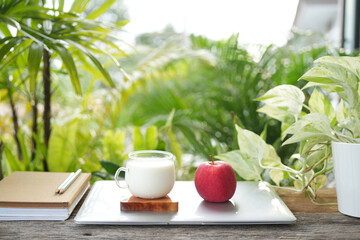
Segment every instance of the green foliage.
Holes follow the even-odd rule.
[[[171,129],[171,119],[174,112],[169,115],[168,124],[160,129],[154,126],[150,126],[147,128],[133,127],[132,132],[132,138],[133,146],[132,151],[149,150],[160,150],[172,152],[176,156],[178,165],[181,167],[181,154],[182,154],[180,146],[176,138],[175,134],[170,135],[168,131]],[[104,160],[99,161],[102,168],[95,171],[94,170],[93,175],[104,179],[112,179],[117,169],[124,164],[124,161],[127,160],[127,153],[125,150],[125,131],[118,131],[114,132],[107,130],[104,137],[101,141],[104,149]],[[166,142],[159,136],[166,137]],[[142,133],[145,129],[145,138]]]
[[[305,96],[300,89],[294,86],[290,85],[281,85],[275,87],[271,89],[262,96],[254,100],[261,101],[266,104],[258,110],[258,111],[266,114],[271,117],[276,119],[283,123],[282,130],[286,129],[290,124],[294,123],[300,114],[302,109],[302,105],[305,100]]]
[[[78,129],[79,121],[77,118],[61,126],[54,124],[53,125],[52,133],[49,142],[48,157],[49,171],[57,171],[66,172],[74,169],[70,169],[73,165],[73,158],[75,153],[76,147],[76,133]]]
[[[290,135],[282,144],[300,143],[299,156],[293,156],[297,159],[291,167],[283,164],[273,148],[265,143],[260,136],[236,126],[238,133],[238,143],[240,150],[232,151],[218,157],[231,163],[238,174],[246,179],[253,179],[262,180],[259,173],[257,176],[253,170],[260,166],[264,169],[270,169],[269,176],[276,185],[280,186],[282,181],[289,178],[293,181],[296,189],[310,193],[312,198],[316,198],[316,190],[325,185],[327,181],[326,173],[333,169],[331,159],[331,141],[360,143],[358,132],[360,122],[358,108],[360,75],[359,74],[360,61],[358,57],[323,57],[316,61],[317,65],[304,74],[301,78],[310,81],[305,88],[320,86],[324,90],[313,89],[307,107],[304,95],[299,88],[289,85],[283,85],[275,87],[256,100],[262,100],[265,105],[260,111],[278,119],[284,124],[289,124],[288,118],[294,122],[282,132],[283,139]],[[341,99],[336,112],[328,99],[324,95],[325,91],[336,92]],[[250,164],[247,158],[244,162],[244,156],[251,156],[256,159]]]
[[[223,154],[217,155],[216,158],[217,158],[224,161],[229,163],[238,174],[238,175],[244,179],[249,181],[252,180],[257,180],[261,179],[261,175],[260,175],[262,170],[258,163],[258,159],[252,157],[243,152],[238,150],[234,150]]]
[[[158,132],[156,127],[155,126],[151,126],[146,130],[145,139],[145,149],[156,149],[158,145],[159,140],[158,139]]]
[[[38,1],[32,1],[23,1],[9,2],[1,5],[0,14],[0,20],[7,25],[2,27],[2,32],[5,37],[0,50],[0,56],[13,56],[15,52],[20,52],[28,49],[28,44],[31,43],[29,53],[29,57],[36,57],[29,63],[30,87],[30,92],[33,92],[36,79],[36,74],[39,69],[39,61],[41,58],[41,49],[52,50],[59,55],[63,62],[64,66],[68,73],[76,94],[82,94],[78,73],[73,55],[78,55],[80,52],[88,57],[93,64],[92,70],[99,71],[110,86],[114,86],[114,82],[108,73],[93,54],[95,52],[107,55],[119,65],[116,59],[102,47],[95,45],[96,41],[112,46],[106,38],[111,38],[112,34],[103,35],[119,27],[114,24],[99,22],[82,18],[77,13],[82,13],[89,1],[74,1],[72,6],[70,12],[64,12],[60,3],[57,9],[55,7],[51,9],[41,6]],[[94,19],[107,10],[114,1],[108,1],[93,12],[88,15],[90,19]],[[15,27],[17,36],[13,36],[7,28],[10,26]],[[6,67],[4,62],[1,67]],[[13,61],[17,58],[9,58]],[[9,64],[8,60],[5,64]]]
[[[5,0],[0,5],[0,67],[2,71],[0,79],[0,91],[4,90],[7,97],[1,96],[0,101],[9,100],[12,111],[10,121],[2,124],[2,128],[13,123],[15,134],[10,130],[3,130],[1,138],[6,146],[5,155],[6,175],[16,170],[45,170],[41,162],[46,157],[51,171],[69,171],[82,166],[83,170],[92,171],[100,166],[98,152],[89,153],[88,146],[98,148],[99,139],[91,140],[91,134],[97,131],[91,127],[87,131],[81,124],[87,125],[92,123],[83,119],[75,119],[59,124],[57,120],[59,116],[55,116],[52,122],[57,122],[53,125],[48,150],[44,143],[43,134],[40,128],[43,124],[36,108],[46,100],[40,87],[41,82],[38,72],[43,70],[51,62],[43,62],[43,53],[48,52],[52,59],[51,66],[52,94],[57,100],[51,103],[55,108],[55,113],[61,98],[59,98],[59,88],[65,78],[69,78],[72,88],[64,92],[64,99],[68,98],[74,90],[77,95],[82,94],[85,84],[80,81],[82,73],[79,69],[85,69],[87,73],[93,75],[94,81],[100,79],[108,86],[115,87],[113,79],[105,65],[106,58],[114,63],[118,71],[125,73],[117,59],[118,55],[124,55],[118,44],[121,40],[113,34],[128,22],[126,21],[112,23],[96,20],[115,2],[111,0],[106,1],[100,6],[89,11],[87,7],[89,0],[71,1],[70,11],[64,11],[65,0],[61,0],[52,2],[35,0],[27,1],[11,1]],[[20,105],[20,109],[25,108],[21,121],[16,116],[17,109],[16,105]],[[18,156],[13,154],[16,145],[18,145]],[[71,108],[76,109],[76,104],[72,103]],[[9,136],[14,135],[15,142]],[[98,56],[105,56],[104,61]],[[101,128],[102,124],[94,124]],[[31,134],[27,129],[32,129]],[[64,103],[61,107],[67,107]]]
[[[125,148],[125,138],[126,132],[124,131],[117,131],[107,130],[104,136],[101,140],[103,151],[103,158],[111,162],[121,165],[125,158],[124,154]]]
[[[37,43],[38,42],[33,42],[30,47],[28,57],[28,66],[29,78],[30,84],[29,82],[30,88],[30,92],[33,93],[35,89],[36,81],[39,70],[42,57],[43,50],[43,46]]]
[[[303,86],[303,82],[296,81],[313,64],[313,60],[320,56],[328,54],[331,50],[324,46],[319,46],[298,50],[294,49],[291,45],[279,48],[274,46],[268,46],[258,60],[254,59],[246,49],[240,46],[237,40],[239,36],[235,35],[226,40],[220,41],[214,41],[198,36],[191,36],[191,49],[198,58],[187,57],[182,61],[170,61],[167,54],[163,53],[164,47],[156,48],[152,54],[130,56],[131,58],[142,57],[140,66],[137,70],[141,70],[142,75],[141,82],[146,78],[147,82],[131,94],[123,111],[127,118],[122,120],[121,125],[133,124],[139,126],[150,123],[159,127],[165,123],[167,114],[173,109],[177,109],[173,121],[173,132],[180,138],[182,150],[206,158],[211,154],[215,155],[238,149],[236,129],[233,122],[259,135],[266,128],[266,142],[274,145],[281,158],[288,159],[296,150],[296,144],[281,146],[281,132],[294,122],[301,110],[301,106],[291,110],[285,101],[281,114],[277,113],[270,115],[271,108],[276,106],[266,105],[257,112],[261,103],[253,101],[271,88],[281,84],[289,84]],[[293,92],[284,97],[296,102],[301,102],[304,95],[299,89],[294,88]],[[176,42],[172,42],[172,56],[186,56]],[[281,118],[282,124],[270,119],[269,117]],[[296,44],[296,40],[290,39],[291,44]],[[207,61],[203,61],[204,57],[199,56],[206,56]],[[292,111],[292,117],[287,111]],[[277,104],[273,98],[273,105]]]
[[[154,149],[170,151],[176,156],[179,178],[191,180],[198,162],[212,154],[231,163],[241,178],[248,179],[264,179],[263,167],[273,167],[269,172],[271,180],[278,185],[295,176],[283,170],[289,167],[300,171],[305,163],[310,170],[323,166],[317,159],[327,157],[326,138],[311,142],[301,141],[300,154],[310,153],[303,160],[290,158],[297,146],[281,146],[281,132],[287,129],[290,134],[294,127],[288,127],[308,112],[328,115],[332,127],[337,119],[342,124],[334,127],[341,127],[355,134],[359,131],[353,128],[350,119],[354,112],[348,110],[348,104],[357,105],[356,93],[337,80],[333,82],[316,77],[319,71],[330,71],[336,79],[344,72],[330,68],[334,62],[327,63],[328,67],[304,76],[315,80],[305,87],[328,85],[325,90],[338,91],[346,98],[335,113],[322,91],[314,90],[306,111],[301,112],[305,97],[298,88],[291,86],[280,87],[264,95],[266,91],[280,84],[303,86],[304,82],[296,80],[313,64],[313,60],[330,52],[326,45],[300,49],[295,37],[289,40],[289,45],[282,47],[270,46],[265,49],[260,57],[255,59],[238,41],[238,35],[231,36],[228,40],[214,41],[198,36],[191,36],[190,40],[180,34],[170,37],[174,32],[169,28],[163,34],[152,33],[141,36],[138,41],[149,46],[143,46],[132,53],[124,52],[122,40],[113,33],[129,22],[116,15],[116,23],[107,23],[101,15],[106,11],[120,11],[111,7],[116,2],[112,0],[95,1],[81,0],[72,1],[71,11],[64,12],[65,0],[60,0],[53,6],[44,8],[44,1],[6,1],[0,5],[0,67],[2,71],[0,81],[0,101],[8,101],[11,95],[23,111],[17,136],[23,161],[16,154],[16,146],[11,126],[12,116],[8,115],[0,119],[1,140],[5,143],[3,166],[7,175],[15,170],[44,170],[41,159],[48,157],[51,171],[72,171],[79,167],[103,179],[112,178],[115,169],[124,164],[128,152],[133,150]],[[42,53],[49,50],[52,59],[53,109],[53,129],[48,150],[44,145],[42,131],[35,134],[30,133],[34,102],[43,103],[42,82],[38,72],[44,69]],[[341,61],[335,63],[346,69],[356,66],[349,58],[345,64]],[[348,75],[354,86],[357,72]],[[320,175],[312,179],[323,183],[325,178]],[[295,185],[301,188],[304,181],[293,180]],[[35,158],[33,152],[32,139],[36,141]],[[187,153],[191,153],[192,159],[183,161]],[[39,113],[37,127],[43,124]],[[278,94],[290,88],[287,94]],[[249,144],[248,138],[258,144]],[[273,120],[269,117],[280,120],[281,124]],[[311,180],[311,173],[305,176]]]
[[[134,147],[134,151],[145,150],[145,143],[139,127],[134,127],[133,132],[133,139]]]

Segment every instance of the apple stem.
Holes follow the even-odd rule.
[[[215,165],[214,162],[212,155],[210,155],[210,156],[212,163],[210,164]]]

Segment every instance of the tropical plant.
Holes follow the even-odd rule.
[[[115,173],[127,158],[129,151],[153,150],[170,151],[176,156],[176,165],[178,170],[182,168],[182,152],[180,146],[172,129],[172,122],[175,111],[172,110],[165,125],[159,128],[155,126],[143,127],[132,127],[132,139],[126,139],[126,130],[116,131],[107,130],[104,136],[101,140],[103,148],[104,158],[100,162],[102,169],[93,172],[93,175],[102,179],[113,179]],[[179,170],[178,173],[178,179],[183,179],[185,174]],[[132,148],[126,147],[126,142],[132,142],[133,146]]]
[[[311,94],[305,106],[305,95],[299,88],[289,85],[283,85],[275,87],[257,99],[265,104],[258,110],[280,121],[282,125],[282,134],[283,144],[300,143],[299,153],[293,156],[292,164],[288,166],[284,165],[272,146],[267,144],[261,137],[250,131],[237,127],[239,145],[240,149],[220,155],[217,157],[231,163],[240,176],[248,180],[262,180],[263,169],[270,169],[269,175],[272,181],[279,187],[284,179],[291,179],[297,191],[304,191],[313,201],[316,197],[316,191],[327,183],[327,174],[333,169],[331,141],[351,143],[360,143],[360,134],[359,130],[360,98],[359,90],[360,76],[359,72],[360,66],[360,57],[334,57],[326,56],[314,61],[318,64],[305,73],[300,79],[308,81],[303,89]],[[328,100],[329,93],[336,93],[331,100]],[[336,111],[333,106],[332,101],[336,106]]]
[[[50,147],[51,137],[51,125],[50,121],[52,117],[51,97],[55,82],[53,78],[68,78],[63,74],[65,69],[76,94],[82,95],[82,87],[79,78],[78,69],[80,65],[111,88],[116,85],[109,73],[98,59],[97,55],[103,55],[114,61],[120,71],[123,71],[114,55],[125,55],[115,42],[119,40],[112,32],[120,29],[128,21],[122,21],[115,23],[108,23],[95,20],[110,7],[114,1],[110,0],[104,2],[101,6],[85,16],[81,15],[89,1],[85,0],[73,1],[69,10],[64,10],[66,5],[65,0],[49,1],[34,0],[30,1],[20,0],[4,0],[0,5],[0,68],[2,72],[0,88],[6,90],[13,114],[12,119],[14,127],[14,137],[17,144],[18,159],[20,162],[25,160],[39,170],[48,170],[52,163]],[[18,97],[19,93],[27,97],[32,109],[32,154],[28,161],[24,153],[25,142],[21,143],[21,136],[15,105],[14,97]],[[44,107],[42,122],[38,122],[38,106],[40,100]],[[43,91],[40,90],[38,73],[42,69],[42,77]],[[41,154],[42,164],[34,163],[36,154]],[[43,144],[42,151],[38,151],[38,144]],[[5,146],[5,153],[10,153],[10,149]],[[38,129],[41,123],[43,127],[43,133]],[[43,139],[39,140],[42,135]]]
[[[264,128],[268,128],[267,135],[267,142],[273,145],[282,158],[288,159],[296,149],[297,145],[280,146],[280,124],[264,115],[256,112],[260,104],[252,100],[263,94],[274,86],[282,84],[297,84],[302,87],[303,83],[295,81],[312,65],[314,59],[330,53],[332,49],[324,45],[315,46],[304,49],[294,49],[290,46],[278,47],[268,46],[259,59],[255,60],[245,48],[239,45],[238,36],[235,35],[224,41],[213,41],[200,36],[191,36],[191,48],[215,59],[211,63],[192,59],[179,63],[173,68],[164,68],[161,74],[144,76],[156,80],[148,81],[144,88],[139,88],[130,98],[128,104],[124,110],[130,118],[126,120],[135,125],[142,125],[148,122],[155,124],[162,124],[166,119],[167,113],[173,108],[177,109],[174,118],[174,128],[181,139],[183,150],[207,158],[209,154],[217,154],[238,148],[236,138],[237,134],[234,125],[234,119],[239,126],[260,134]],[[335,50],[332,54],[338,54]]]

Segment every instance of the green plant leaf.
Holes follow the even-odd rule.
[[[7,145],[5,145],[4,150],[5,155],[7,162],[8,163],[10,167],[12,172],[15,171],[24,171],[26,170],[23,162],[20,161],[11,151]]]
[[[91,173],[93,177],[94,176],[98,177],[104,180],[107,180],[109,178],[109,174],[107,173],[102,172],[98,171],[95,171]]]
[[[61,126],[56,124],[53,124],[52,130],[49,143],[48,154],[48,165],[50,171],[67,172],[72,164],[75,153],[76,139],[76,133],[78,128],[79,120],[75,119]]]
[[[86,18],[92,20],[96,19],[97,18],[107,11],[116,1],[117,0],[106,0],[105,2],[94,11],[89,14]]]
[[[156,148],[158,144],[158,132],[156,126],[151,126],[146,130],[145,137],[145,149],[150,150],[156,149]]]
[[[261,180],[261,176],[260,175],[262,171],[262,169],[259,165],[257,159],[248,155],[244,153],[239,150],[236,150],[215,156],[215,158],[219,159],[226,162],[230,164],[235,171],[243,178],[248,181],[253,180]]]
[[[284,179],[284,172],[280,170],[272,169],[271,169],[269,173],[270,178],[274,181],[277,186],[280,186],[280,182]]]
[[[115,87],[115,84],[112,79],[109,73],[102,65],[99,61],[94,55],[87,51],[85,53],[90,59],[96,67],[99,70],[111,87]]]
[[[114,176],[117,170],[120,166],[117,164],[113,162],[109,161],[101,160],[100,163],[102,167],[106,170],[106,172],[113,176]]]
[[[145,150],[145,142],[139,127],[134,127],[133,130],[133,141],[134,151]]]
[[[308,71],[300,78],[308,81],[322,84],[321,86],[327,85],[327,91],[329,90],[336,91],[342,99],[343,99],[349,104],[352,109],[359,111],[358,107],[359,103],[358,90],[358,79],[355,74],[355,73],[347,71],[347,69],[338,64],[330,63],[321,63]]]
[[[346,69],[347,71],[352,72],[360,79],[360,58],[358,57],[353,57],[343,56],[339,57],[333,56],[325,56],[316,60],[315,63],[325,63],[336,64]]]
[[[103,158],[107,160],[116,163],[120,165],[123,163],[124,159],[125,139],[125,135],[126,135],[125,131],[117,131],[115,132],[111,130],[107,130],[104,135],[104,136],[101,140],[103,151]]]
[[[115,23],[117,25],[115,26],[122,27],[126,25],[131,21],[128,20],[121,20]]]
[[[267,138],[267,135],[268,123],[266,123],[263,130],[260,135],[261,139],[262,138],[265,142]]]
[[[11,49],[17,45],[21,40],[21,38],[14,38],[12,39],[7,43],[1,47],[0,52],[0,64],[4,58],[4,56],[11,52]]]
[[[107,82],[111,87],[115,87],[115,83],[113,81],[109,73],[103,66],[99,61],[91,52],[86,45],[85,47],[84,45],[77,42],[71,40],[67,40],[67,42],[68,42],[80,50],[86,55],[89,57],[89,58],[93,63],[99,72],[100,72]],[[115,58],[114,62],[117,64],[119,64],[117,60]],[[109,55],[113,60],[113,56],[110,54],[106,54]],[[95,51],[95,49],[91,49],[94,51]]]
[[[25,169],[30,170],[30,165],[31,159],[26,146],[24,135],[21,131],[18,131],[17,136],[17,137],[19,141],[20,147],[23,159]]]
[[[321,93],[315,88],[312,93],[308,103],[313,113],[315,112],[324,114],[324,115],[328,117],[331,123],[335,124],[336,119],[335,116],[335,111],[332,105],[328,99]]]
[[[299,190],[303,188],[303,187],[302,183],[298,181],[294,181],[294,185],[295,189],[298,189]]]
[[[62,12],[64,7],[65,0],[58,0],[58,4],[59,4],[58,10]]]
[[[243,129],[241,128],[237,125],[235,125],[238,135],[238,143],[241,153],[245,154],[254,158],[258,160],[262,159],[266,150],[266,144],[262,138],[256,134],[248,130]]]
[[[324,114],[318,113],[311,113],[306,115],[292,125],[283,133],[283,138],[288,134],[294,134],[282,144],[284,145],[303,141],[310,139],[317,138],[324,138],[328,140],[336,140],[332,135],[332,129],[328,118]]]
[[[36,80],[38,72],[39,72],[40,64],[42,57],[43,50],[43,46],[35,42],[33,42],[30,47],[29,49],[28,60],[28,67],[30,83],[30,93],[33,93],[35,88]]]
[[[74,1],[71,7],[71,8],[70,12],[80,13],[84,11],[85,8],[90,0],[77,0],[75,1]]]
[[[2,32],[4,36],[11,36],[12,35],[7,25],[2,24],[0,27],[0,31]]]
[[[302,105],[305,100],[305,97],[302,91],[298,88],[294,86],[290,85],[281,85],[271,89],[262,96],[254,100],[258,101],[262,101],[266,105],[261,108],[257,110],[260,112],[262,112],[282,122],[293,124],[291,123],[295,122],[302,110]]]
[[[344,101],[341,99],[338,105],[338,107],[336,113],[336,118],[337,122],[341,125],[344,121],[350,118],[350,113],[348,109],[345,105]]]
[[[280,158],[277,153],[275,149],[272,145],[266,144],[266,150],[262,159],[260,160],[263,166],[269,167],[273,167],[282,168],[282,163]]]
[[[76,94],[80,95],[82,94],[80,82],[79,80],[77,71],[73,58],[70,53],[67,49],[61,46],[53,45],[53,47],[59,54],[63,61],[63,63],[68,73],[74,89],[76,93]]]
[[[327,181],[327,176],[325,175],[320,175],[316,177],[315,178],[312,184],[312,185],[314,189],[318,189],[326,185]]]
[[[205,157],[208,157],[209,155],[205,148],[204,150],[204,145],[199,142],[195,134],[191,128],[185,124],[182,124],[176,123],[176,129],[180,130],[181,132],[185,137],[191,144],[196,151],[200,154],[201,154]]]
[[[167,131],[167,133],[169,140],[171,151],[175,156],[179,167],[183,166],[182,165],[182,153],[180,145],[177,140],[176,137],[176,136],[173,132],[171,128],[170,127]]]
[[[323,144],[329,141],[329,137],[327,136],[321,136],[314,138],[310,138],[306,140],[300,142],[300,148],[299,153],[302,156],[306,157],[310,155],[314,150],[319,148],[318,144]]]
[[[313,149],[313,151],[308,153],[305,159],[307,165],[310,166],[314,165],[315,164],[321,160],[326,156],[327,152],[327,151],[326,147],[322,147],[322,145],[315,145],[310,149]]]

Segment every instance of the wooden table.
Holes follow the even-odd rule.
[[[69,219],[63,222],[51,221],[32,221],[0,222],[0,239],[49,239],[47,238],[65,239],[170,239],[268,239],[360,239],[360,219],[349,217],[339,213],[336,206],[316,206],[306,199],[304,195],[284,190],[278,190],[279,195],[293,212],[297,219],[296,224],[286,225],[252,225],[206,226],[118,226],[92,225],[78,225],[74,223],[74,218],[82,202],[77,207]],[[319,201],[326,202],[336,202],[336,196],[335,189],[321,189],[319,193]]]

